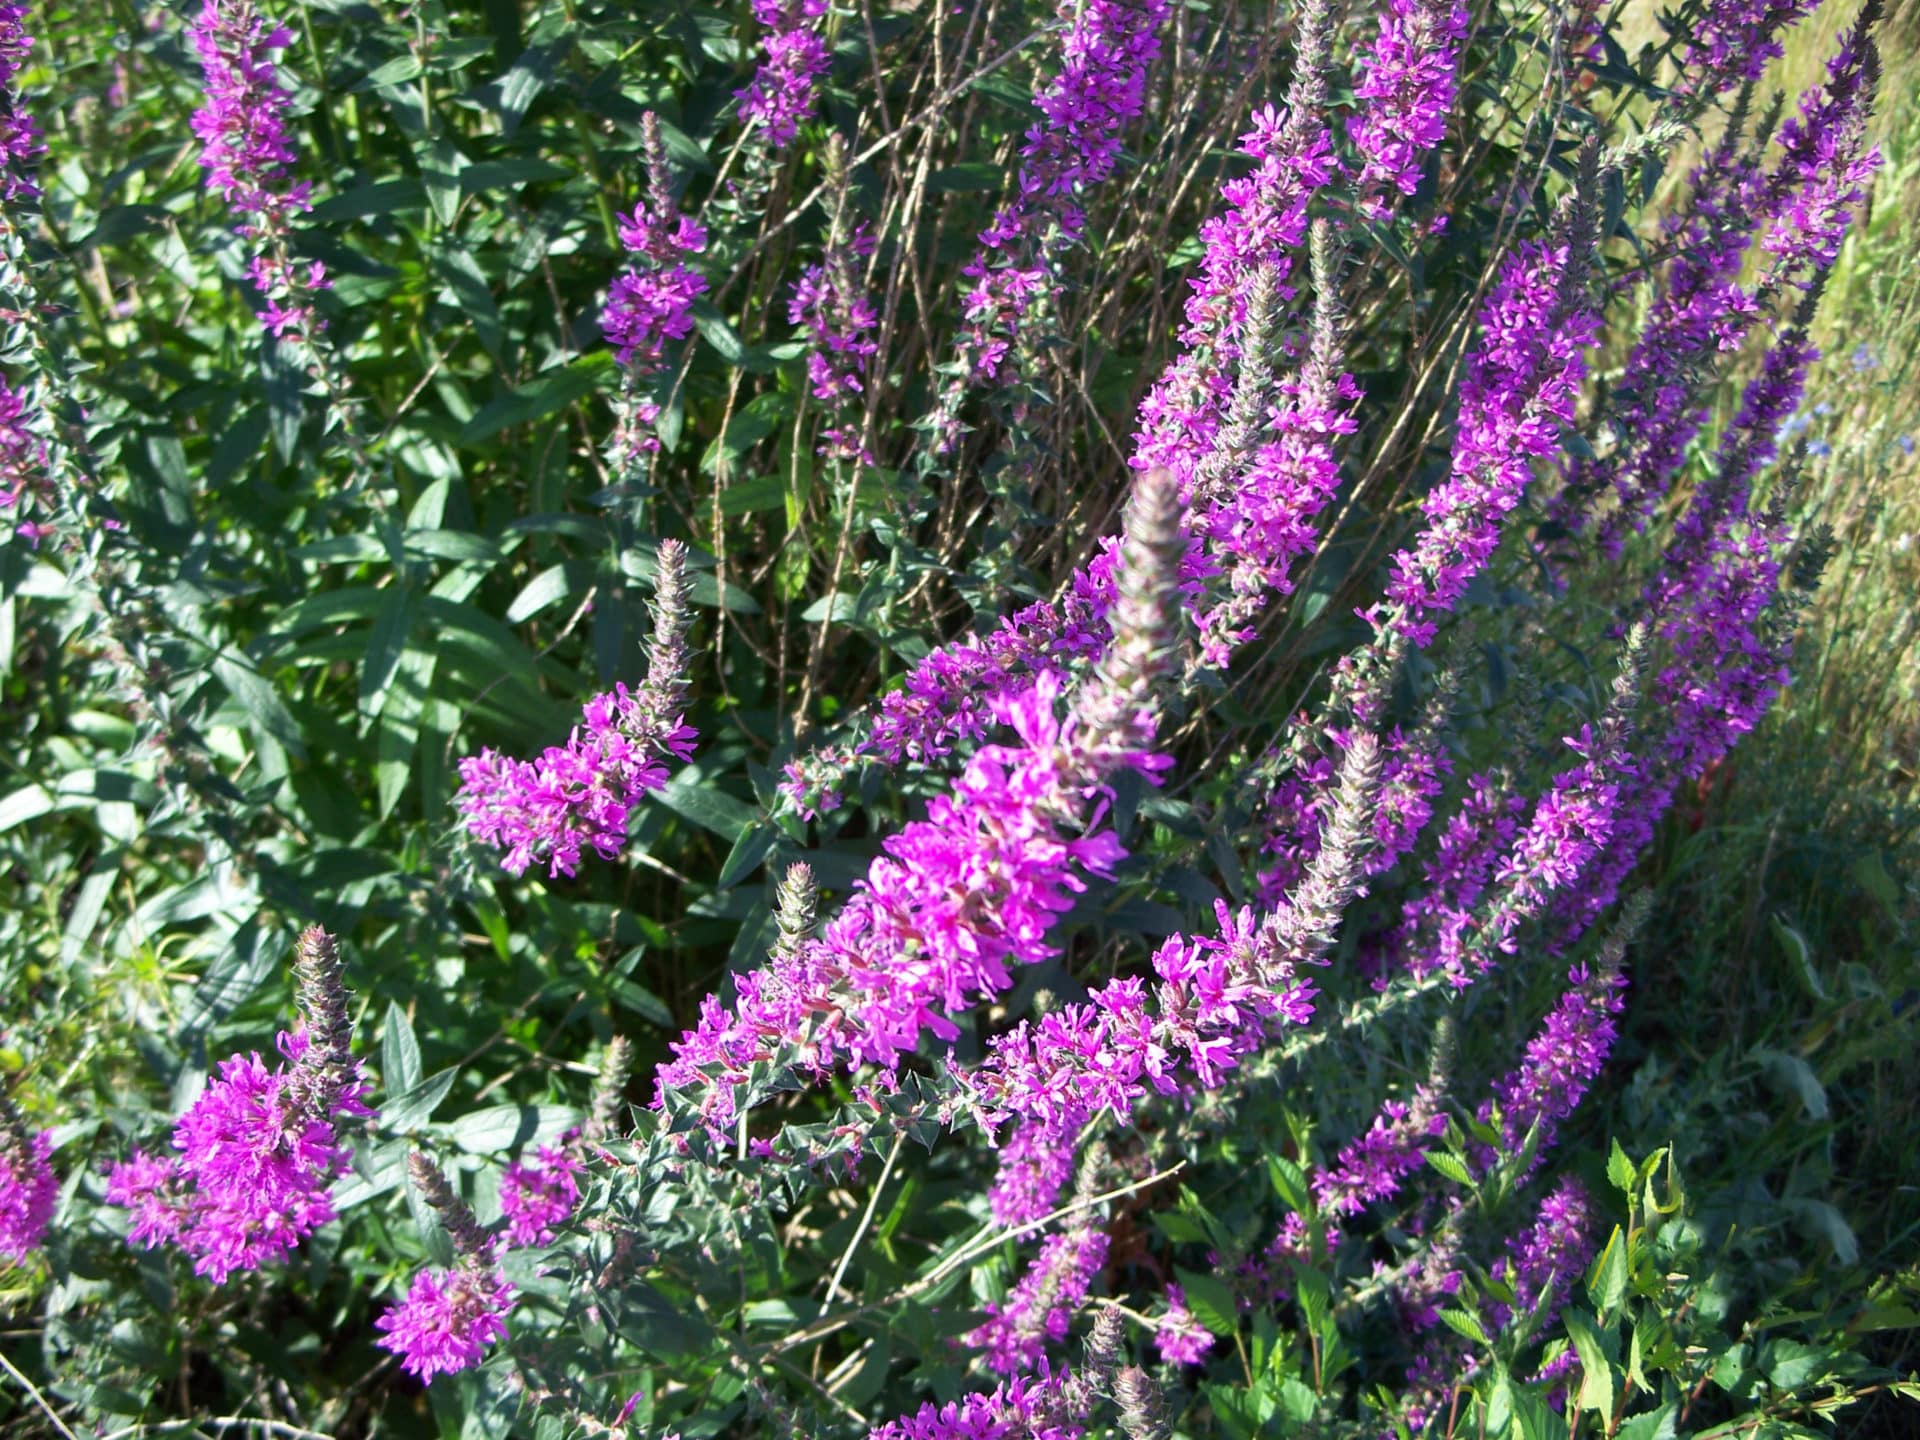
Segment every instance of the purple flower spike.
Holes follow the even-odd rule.
[[[587,847],[606,860],[616,859],[625,842],[628,817],[643,796],[666,786],[668,758],[690,761],[698,731],[684,723],[689,659],[685,640],[691,617],[684,544],[669,539],[659,545],[654,628],[647,678],[632,691],[622,684],[585,702],[580,723],[563,746],[549,747],[537,761],[519,761],[490,748],[460,761],[462,784],[456,802],[471,835],[506,852],[502,866],[516,876],[538,861],[545,861],[550,877],[575,875]]]
[[[193,1258],[195,1271],[220,1285],[234,1272],[252,1270],[286,1257],[313,1231],[333,1218],[331,1186],[347,1168],[351,1151],[339,1138],[346,1122],[374,1114],[365,1102],[368,1086],[352,1056],[341,962],[331,936],[313,926],[300,939],[297,964],[303,1024],[278,1036],[283,1063],[270,1069],[257,1053],[230,1057],[177,1124],[172,1140],[179,1158],[164,1161],[137,1150],[108,1171],[107,1199],[135,1212],[129,1240],[149,1248],[173,1242]]]
[[[831,56],[819,27],[830,11],[828,0],[752,0],[755,19],[767,32],[760,41],[763,58],[747,88],[735,93],[743,120],[760,123],[774,151],[783,150],[797,136],[799,124],[811,114],[820,82],[831,68]]]
[[[44,1131],[28,1136],[9,1100],[0,1095],[0,1256],[18,1263],[41,1244],[55,1208],[57,1185],[50,1163],[51,1133]]]
[[[41,191],[32,176],[32,166],[46,149],[37,120],[22,108],[13,81],[35,41],[23,29],[28,10],[25,5],[0,4],[0,94],[7,102],[0,106],[0,203],[37,199]]]
[[[425,1383],[437,1374],[458,1372],[479,1365],[487,1348],[507,1336],[506,1318],[515,1290],[488,1264],[464,1261],[448,1272],[422,1271],[415,1276],[405,1300],[374,1322],[385,1335],[376,1343],[402,1357],[402,1368]]]
[[[568,1148],[542,1145],[535,1161],[518,1161],[508,1166],[502,1177],[500,1197],[502,1210],[508,1221],[508,1239],[518,1247],[550,1244],[558,1227],[567,1223],[580,1196],[577,1178],[583,1168],[581,1159]]]
[[[1088,1295],[1093,1281],[1105,1264],[1109,1238],[1104,1231],[1085,1225],[1049,1237],[1021,1280],[1010,1291],[1004,1303],[989,1303],[985,1308],[990,1320],[965,1336],[965,1344],[984,1353],[987,1366],[998,1374],[1008,1375],[1033,1369],[1043,1358],[1048,1344],[1064,1341],[1074,1315]]]
[[[650,111],[642,119],[642,144],[648,182],[647,194],[619,227],[620,237],[634,263],[612,283],[601,326],[620,363],[644,374],[660,367],[666,341],[684,339],[693,331],[693,302],[708,290],[708,281],[685,263],[682,257],[703,251],[708,240],[704,226],[679,213],[673,199],[658,119]]]
[[[1364,162],[1353,180],[1358,207],[1372,218],[1385,218],[1391,194],[1409,196],[1415,193],[1425,159],[1444,139],[1446,122],[1456,100],[1458,55],[1470,25],[1470,11],[1453,0],[1391,0],[1380,16],[1378,33],[1371,49],[1363,56],[1354,94],[1363,104],[1362,112],[1349,122],[1348,133]]]

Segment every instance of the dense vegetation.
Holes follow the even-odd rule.
[[[1078,1436],[1902,1436],[1920,1427],[1920,1036],[1919,126],[1912,8],[1858,0],[1512,1],[1144,0],[656,3],[206,0],[197,12],[80,0],[68,9],[0,5],[0,686],[10,774],[0,796],[0,1433],[9,1436]]]

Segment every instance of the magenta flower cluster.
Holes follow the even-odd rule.
[[[1710,0],[1686,37],[1681,68],[1680,89],[1685,93],[1701,95],[1720,94],[1746,81],[1759,80],[1769,63],[1785,54],[1780,34],[1819,6],[1822,0]]]
[[[1110,1239],[1104,1230],[1084,1225],[1048,1236],[1027,1271],[1002,1302],[990,1302],[984,1307],[988,1320],[965,1336],[965,1344],[982,1354],[989,1369],[1006,1376],[1035,1369],[1045,1356],[1047,1345],[1061,1342],[1105,1263]]]
[[[32,416],[25,399],[0,377],[0,512],[15,519],[14,533],[33,546],[55,533],[54,507],[57,499],[49,466],[46,443],[28,427]]]
[[[808,265],[794,285],[788,308],[788,322],[800,329],[810,343],[806,364],[812,393],[834,418],[821,434],[820,453],[839,459],[862,459],[862,447],[846,413],[865,389],[867,370],[879,346],[872,336],[880,321],[874,305],[857,280],[860,265],[875,253],[875,240],[868,226],[860,225],[842,242],[831,240],[820,263]]]
[[[487,1348],[507,1336],[506,1320],[516,1292],[491,1264],[464,1259],[447,1272],[422,1271],[416,1274],[403,1301],[374,1321],[384,1337],[377,1343],[401,1356],[402,1368],[423,1382],[440,1373],[452,1373],[478,1366]]]
[[[516,1246],[539,1246],[551,1243],[559,1227],[569,1219],[580,1198],[578,1178],[584,1167],[580,1157],[567,1145],[538,1147],[535,1160],[519,1160],[506,1167],[500,1183],[500,1207],[508,1222],[507,1237]]]
[[[702,225],[674,210],[662,185],[653,185],[650,192],[620,224],[619,235],[634,263],[613,281],[602,317],[602,328],[620,363],[648,371],[659,365],[667,341],[685,339],[694,329],[693,304],[708,289],[706,278],[688,266],[681,257],[703,251],[708,239]]]
[[[460,762],[461,788],[455,800],[471,835],[504,851],[502,867],[518,876],[534,863],[545,863],[550,877],[575,875],[587,848],[606,860],[616,859],[625,843],[628,817],[643,796],[666,786],[668,758],[691,761],[697,731],[666,710],[649,691],[618,684],[584,703],[581,720],[564,745],[548,747],[536,760],[522,762],[489,747]]]
[[[1014,730],[1020,744],[982,746],[951,791],[930,801],[927,817],[888,837],[855,894],[817,939],[760,971],[738,976],[732,1012],[711,995],[702,1006],[700,1023],[673,1046],[676,1058],[658,1073],[660,1091],[704,1085],[708,1122],[723,1127],[732,1120],[730,1087],[743,1083],[750,1065],[780,1055],[818,1076],[843,1063],[893,1067],[926,1030],[947,1041],[959,1034],[948,1015],[1010,988],[1010,965],[1034,964],[1058,953],[1047,932],[1086,884],[1083,874],[1107,876],[1126,853],[1110,831],[1098,829],[1099,805],[1090,801],[1108,774],[1124,765],[1151,774],[1164,763],[1149,753],[1126,748],[1089,753],[1084,728],[1058,714],[1062,682],[1045,673],[1020,696],[995,701],[996,717]]]
[[[644,794],[666,786],[668,758],[690,761],[698,731],[685,723],[689,584],[684,543],[667,539],[660,544],[657,563],[655,621],[646,680],[631,690],[623,682],[587,701],[566,745],[548,747],[536,761],[520,761],[488,747],[460,762],[462,784],[455,801],[472,836],[505,851],[503,867],[517,876],[535,862],[545,862],[550,877],[575,875],[587,847],[607,861],[616,858],[625,842],[628,816]]]
[[[1564,242],[1523,241],[1504,262],[1479,316],[1479,341],[1464,370],[1450,476],[1421,502],[1426,523],[1414,545],[1396,554],[1387,594],[1393,612],[1375,607],[1376,621],[1400,633],[1416,648],[1432,643],[1439,616],[1456,608],[1471,580],[1489,564],[1507,516],[1519,505],[1538,461],[1557,452],[1561,428],[1571,420],[1585,366],[1583,353],[1598,337],[1598,316],[1585,292],[1586,259]]]
[[[24,22],[29,12],[24,4],[0,4],[0,139],[0,204],[39,198],[40,190],[33,176],[33,165],[46,149],[37,120],[21,107],[14,80],[35,42],[25,31]]]
[[[55,1208],[57,1185],[51,1166],[52,1133],[43,1131],[29,1135],[14,1120],[10,1105],[0,1100],[6,1108],[0,1111],[0,1256],[17,1263],[41,1245]]]
[[[1363,58],[1354,96],[1367,104],[1348,124],[1348,136],[1363,161],[1353,180],[1357,207],[1371,218],[1382,219],[1391,211],[1385,195],[1413,196],[1426,158],[1439,146],[1456,99],[1458,56],[1471,24],[1470,11],[1455,0],[1390,0],[1381,12],[1375,42]]]
[[[831,57],[820,25],[830,13],[829,0],[752,0],[753,17],[766,31],[761,40],[762,58],[748,87],[735,93],[742,120],[763,126],[768,146],[777,151],[785,148],[797,136],[799,124],[811,114],[820,83],[831,68]]]
[[[1045,120],[1026,131],[1015,194],[978,238],[978,250],[961,272],[972,284],[965,296],[965,325],[959,340],[960,357],[972,382],[997,380],[1010,353],[1018,346],[1035,305],[1051,305],[1058,285],[1051,270],[1056,250],[1082,236],[1086,219],[1077,196],[1110,178],[1122,153],[1121,133],[1144,109],[1147,75],[1157,53],[1168,12],[1167,0],[1086,0],[1063,5],[1062,68],[1033,101]]]
[[[139,1150],[108,1170],[107,1201],[133,1212],[129,1239],[150,1249],[163,1243],[175,1244],[193,1258],[195,1272],[221,1284],[232,1272],[251,1270],[286,1257],[304,1239],[334,1217],[331,1186],[345,1171],[351,1153],[338,1136],[344,1121],[372,1116],[357,1066],[343,1080],[323,1081],[322,1070],[337,1063],[316,1051],[303,1030],[279,1035],[282,1063],[269,1068],[257,1052],[230,1057],[177,1124],[172,1141],[176,1156],[155,1156]]]
[[[205,0],[191,35],[204,71],[206,104],[193,115],[192,124],[203,145],[200,162],[207,173],[207,185],[242,216],[259,216],[255,224],[262,231],[274,229],[293,214],[310,208],[308,182],[287,183],[296,154],[285,124],[292,96],[280,84],[270,52],[287,47],[293,38],[285,26],[270,29],[252,0]]]

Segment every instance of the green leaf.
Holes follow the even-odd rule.
[[[398,668],[410,637],[415,613],[414,592],[403,583],[390,590],[372,626],[361,665],[358,708],[365,716],[377,713]]]
[[[676,777],[651,797],[667,809],[731,842],[737,842],[761,817],[755,809],[707,784],[695,784]]]
[[[1602,1316],[1612,1315],[1625,1298],[1630,1277],[1627,1239],[1623,1231],[1616,1225],[1603,1252],[1594,1265],[1588,1292]]]
[[[784,477],[773,474],[764,474],[729,484],[720,494],[721,512],[728,516],[781,509],[786,505],[787,487]]]
[[[702,338],[724,364],[731,366],[741,365],[747,356],[747,347],[732,326],[710,301],[703,299],[695,302],[693,309],[694,322]],[[733,419],[736,424],[743,416],[737,415]]]
[[[1580,1310],[1570,1309],[1563,1316],[1563,1324],[1580,1360],[1582,1375],[1578,1401],[1578,1408],[1596,1410],[1604,1422],[1610,1423],[1613,1416],[1616,1390],[1614,1371],[1591,1321]]]
[[[1768,1047],[1756,1047],[1751,1053],[1752,1058],[1761,1061],[1775,1077],[1797,1094],[1809,1119],[1819,1120],[1826,1119],[1830,1111],[1824,1088],[1812,1068],[1800,1057]]]
[[[1271,1154],[1266,1157],[1270,1182],[1279,1198],[1293,1211],[1304,1216],[1312,1212],[1311,1193],[1305,1173],[1297,1163],[1284,1156]]]
[[[434,139],[427,148],[421,174],[428,202],[435,216],[443,227],[452,227],[458,211],[461,195],[460,174],[468,161],[445,136]]]
[[[1813,962],[1811,948],[1805,937],[1776,914],[1769,918],[1770,929],[1792,963],[1796,979],[1811,997],[1818,999],[1826,999],[1826,991]]]
[[[29,784],[8,794],[0,803],[0,834],[50,812],[56,807],[53,795],[39,784]]]
[[[1899,886],[1887,870],[1881,852],[1875,848],[1857,859],[1850,868],[1850,873],[1855,882],[1880,905],[1889,921],[1899,923],[1901,894]]]
[[[232,1013],[284,964],[284,937],[279,930],[262,924],[256,917],[258,897],[251,897],[246,912],[233,918],[239,922],[230,943],[195,986],[174,1039],[184,1048],[193,1045],[216,1023]]]
[[[757,870],[780,837],[779,829],[770,823],[758,823],[743,831],[735,841],[715,883],[716,890],[727,890]]]
[[[1232,1289],[1216,1276],[1176,1267],[1176,1275],[1185,1292],[1188,1307],[1196,1319],[1213,1334],[1224,1337],[1234,1334],[1238,1326],[1238,1312]]]
[[[304,755],[304,742],[300,729],[276,690],[256,669],[229,653],[215,657],[212,666],[215,675],[239,703],[260,734],[270,737],[297,755]]]
[[[1470,1312],[1455,1307],[1440,1311],[1440,1318],[1451,1329],[1464,1338],[1483,1346],[1490,1346],[1491,1342],[1479,1318]]]
[[[1611,1142],[1607,1168],[1608,1181],[1631,1200],[1638,1177],[1637,1169],[1616,1138]]]
[[[585,572],[571,562],[549,566],[527,583],[508,606],[504,618],[508,624],[520,624],[576,591],[585,577]]]
[[[352,220],[374,218],[398,212],[418,209],[426,203],[426,189],[420,181],[410,178],[397,178],[362,184],[316,204],[307,217],[308,225],[316,227]]]
[[[1615,1432],[1616,1440],[1675,1440],[1677,1432],[1678,1402],[1670,1401],[1656,1410],[1633,1416],[1625,1420]]]
[[[563,409],[592,393],[612,364],[611,353],[602,351],[549,371],[483,405],[460,430],[461,443],[470,445],[485,441],[509,428],[531,424]]]
[[[1458,1184],[1472,1185],[1471,1173],[1463,1162],[1451,1153],[1435,1150],[1423,1151],[1423,1157],[1430,1168]]]
[[[456,1145],[470,1153],[487,1154],[519,1150],[529,1145],[550,1142],[579,1120],[580,1112],[574,1107],[549,1105],[539,1106],[521,1106],[508,1104],[483,1109],[451,1122],[445,1127],[446,1136]]]
[[[380,1108],[379,1121],[382,1128],[391,1133],[404,1135],[426,1124],[434,1111],[451,1090],[458,1074],[458,1067],[447,1067],[413,1086],[390,1097]]]
[[[418,1042],[409,1015],[396,1001],[390,1001],[383,1029],[382,1046],[382,1080],[388,1095],[398,1095],[415,1088],[421,1081],[421,1060]]]

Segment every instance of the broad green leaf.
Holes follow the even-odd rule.
[[[410,1017],[397,1001],[390,1001],[386,1015],[382,1041],[382,1079],[385,1090],[391,1096],[397,1096],[415,1088],[421,1080],[421,1060],[419,1046]]]
[[[1582,1374],[1577,1403],[1581,1409],[1598,1411],[1604,1423],[1610,1423],[1614,1413],[1616,1386],[1613,1367],[1589,1318],[1578,1309],[1570,1309],[1562,1316],[1562,1322],[1579,1358]]]
[[[1176,1276],[1184,1291],[1187,1305],[1194,1317],[1213,1334],[1224,1337],[1232,1335],[1238,1327],[1238,1310],[1231,1288],[1216,1276],[1176,1267]]]
[[[551,1142],[580,1119],[580,1113],[576,1108],[556,1105],[524,1106],[507,1104],[483,1109],[445,1124],[444,1131],[450,1141],[468,1153],[489,1154],[519,1150],[531,1145]]]
[[[675,813],[731,842],[737,842],[761,817],[755,809],[706,783],[694,784],[676,777],[661,790],[652,794],[651,798]]]

